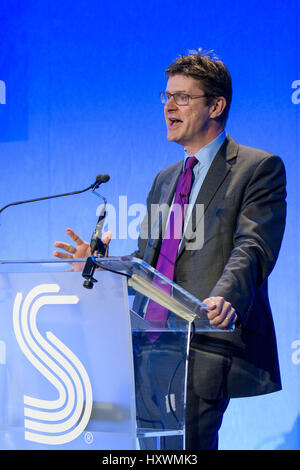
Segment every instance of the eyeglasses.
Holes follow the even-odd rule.
[[[165,104],[173,97],[175,102],[178,106],[185,106],[189,104],[190,100],[191,99],[202,98],[210,96],[206,94],[202,95],[191,95],[183,93],[178,92],[173,94],[168,92],[161,92],[160,95],[161,101],[164,105]]]

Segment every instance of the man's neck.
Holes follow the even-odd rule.
[[[222,128],[218,128],[218,129],[219,130],[206,133],[206,135],[197,142],[194,143],[190,145],[188,144],[184,146],[186,151],[189,155],[195,155],[199,150],[207,145],[218,137],[224,130],[223,126]]]

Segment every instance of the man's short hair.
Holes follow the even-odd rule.
[[[219,120],[225,125],[227,120],[232,98],[232,83],[230,74],[225,64],[221,61],[210,51],[205,53],[200,49],[197,51],[192,51],[187,55],[182,55],[178,58],[170,65],[166,69],[165,73],[167,78],[171,76],[178,75],[190,76],[199,81],[201,87],[207,96],[207,104],[211,104],[216,97],[223,96],[226,100],[226,106]]]

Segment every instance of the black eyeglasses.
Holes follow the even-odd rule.
[[[161,92],[160,95],[161,101],[164,105],[165,104],[173,97],[175,102],[178,106],[185,106],[189,104],[190,100],[191,99],[202,98],[206,97],[211,96],[206,94],[202,95],[191,95],[184,93],[182,93],[178,92],[173,94],[168,92]]]

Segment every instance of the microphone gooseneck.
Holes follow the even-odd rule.
[[[106,182],[109,181],[110,177],[109,175],[98,175],[96,178],[95,182],[88,187],[84,189],[71,192],[48,196],[37,198],[21,201],[10,203],[4,206],[0,209],[0,213],[4,211],[7,208],[11,206],[23,204],[45,200],[67,196],[75,195],[78,194],[83,193],[91,189],[93,190],[98,188],[101,184]]]

